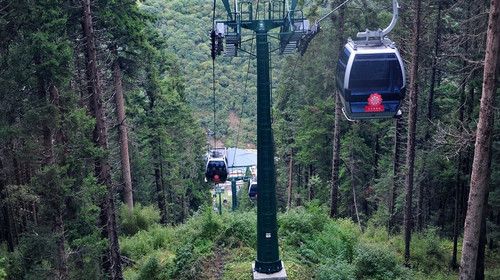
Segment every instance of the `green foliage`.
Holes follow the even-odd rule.
[[[73,238],[69,244],[73,248],[79,248],[78,254],[71,255],[69,258],[69,264],[70,278],[76,279],[83,276],[89,279],[100,279],[100,272],[97,268],[100,264],[100,259],[96,257],[102,255],[105,251],[108,245],[107,240],[101,238],[101,232],[96,229],[94,225],[87,225],[87,227],[76,239],[75,236],[77,234],[73,234]]]
[[[124,235],[133,235],[142,230],[148,230],[150,226],[152,226],[160,221],[160,214],[158,210],[153,206],[146,206],[144,207],[139,203],[134,206],[133,210],[124,205],[123,204],[120,211],[121,227]]]
[[[208,239],[212,239],[213,240],[216,236],[217,232],[218,233],[221,226],[220,219],[217,218],[212,210],[208,208],[206,208],[202,215],[201,228],[199,233],[197,234],[201,238]]]
[[[308,240],[306,242],[300,249],[306,258],[308,260],[314,263],[318,263],[325,259],[331,259],[342,258],[349,262],[350,262],[354,259],[356,252],[356,247],[359,237],[359,229],[352,221],[340,219],[333,222],[329,222],[321,233],[314,236]]]
[[[157,280],[162,279],[161,268],[158,259],[154,256],[150,256],[147,260],[140,268],[139,278],[137,279],[153,279],[151,280],[159,279]]]
[[[319,266],[317,274],[315,275],[315,279],[322,280],[354,280],[359,278],[356,278],[355,269],[354,265],[349,263],[345,260],[339,258],[337,259],[329,259],[326,263]]]
[[[450,273],[450,266],[453,247],[453,241],[439,237],[437,229],[430,228],[423,231],[412,234],[412,241],[410,245],[410,268],[416,279],[426,278],[427,279],[456,279],[456,275],[453,276],[454,273]],[[370,230],[376,234],[369,234],[362,239],[367,243],[376,242],[380,246],[388,246],[393,247],[397,257],[398,263],[403,263],[404,239],[402,235],[392,236],[386,239],[375,236],[383,236],[382,229],[378,230]],[[459,250],[458,254],[460,255],[461,242],[458,245]]]
[[[363,235],[361,237],[362,242],[374,242],[382,244],[389,242],[390,237],[385,226],[377,226],[370,222],[364,229]]]
[[[1,257],[0,260],[0,280],[5,280],[7,276],[5,262],[6,264],[6,259],[5,257]]]
[[[442,264],[447,264],[451,263],[451,251],[452,247],[448,245],[449,241],[445,241],[438,235],[437,230],[431,228],[419,233],[414,234],[412,237],[412,241],[410,245],[410,250],[411,254],[410,263],[412,269],[423,272],[428,275],[434,271],[438,271],[442,269]]]
[[[51,235],[50,229],[43,227],[33,227],[31,232],[23,233],[16,249],[9,257],[9,266],[7,269],[7,273],[11,279],[50,279],[56,276],[56,263],[55,254],[51,253],[56,251],[55,236]]]
[[[193,111],[196,120],[203,128],[215,130],[217,139],[223,139],[226,146],[246,143],[255,145],[256,139],[256,109],[256,97],[254,93],[256,89],[255,59],[244,53],[240,52],[238,57],[231,58],[217,57],[215,64],[215,72],[216,78],[215,85],[212,84],[212,63],[210,55],[208,32],[212,27],[212,3],[199,0],[170,1],[148,0],[140,3],[140,10],[156,16],[155,26],[165,41],[165,49],[178,55],[181,74],[185,79],[186,91],[186,99]],[[243,40],[243,47],[249,52],[255,52],[255,40],[252,40],[248,31],[246,37],[250,40]],[[224,8],[218,2],[216,16],[216,20],[226,20]],[[239,119],[238,123],[230,123],[228,116],[235,112]],[[279,56],[277,60],[273,58],[273,65],[279,65]],[[217,113],[214,121],[213,115],[214,105]],[[213,85],[215,89],[215,105],[213,99]]]
[[[170,275],[172,278],[185,280],[194,279],[204,279],[204,275],[207,273],[206,269],[209,258],[212,253],[211,249],[213,244],[208,240],[200,240],[196,245],[192,244],[187,244],[182,246],[178,248],[174,262],[175,265]]]
[[[157,201],[158,197],[153,197],[151,193],[162,194],[170,212],[166,213],[164,209],[159,209],[163,220],[173,223],[183,222],[192,211],[196,211],[206,200],[208,193],[208,185],[203,183],[203,162],[202,158],[205,136],[198,125],[194,120],[184,98],[184,85],[177,61],[174,55],[167,55],[149,46],[145,57],[147,62],[143,65],[144,71],[140,73],[141,78],[145,80],[145,87],[143,91],[134,91],[131,97],[134,102],[130,109],[130,114],[135,117],[131,123],[136,128],[130,136],[137,141],[138,145],[132,148],[131,154],[137,156],[131,158],[131,168],[135,178],[141,183],[136,190],[138,201],[145,204]],[[190,210],[185,206],[189,204]]]
[[[325,214],[321,213],[319,209],[311,204],[312,211],[308,211],[307,207],[300,207],[294,208],[285,213],[278,216],[279,230],[279,234],[286,245],[298,246],[309,241],[314,236],[323,231],[324,227],[327,223],[327,218]]]
[[[248,190],[248,182],[244,182],[242,186],[238,191],[237,193],[238,205],[238,211],[243,212],[247,212],[251,211],[252,212],[256,212],[256,209],[257,203],[255,200],[251,200],[249,199]]]
[[[139,260],[143,258],[155,250],[166,249],[171,248],[168,246],[175,246],[178,242],[175,237],[176,232],[173,228],[167,227],[163,227],[156,225],[149,228],[149,230],[140,231],[136,234],[132,236],[120,239],[120,244],[121,250],[123,255],[127,256],[135,260]]]
[[[354,263],[356,274],[356,279],[408,279],[411,274],[403,266],[398,264],[395,254],[387,248],[379,245],[366,244],[362,244],[358,249],[357,255],[353,263]]]
[[[411,269],[403,268],[401,254],[404,244],[402,236],[389,236],[383,227],[368,226],[364,234],[360,234],[358,225],[347,219],[331,220],[326,214],[326,210],[315,202],[278,215],[278,222],[280,241],[280,256],[284,261],[288,276],[295,279],[346,279],[456,279],[456,275],[448,271],[451,241],[439,238],[434,230],[429,230],[422,234],[414,234],[414,245],[421,247],[421,251],[412,247],[412,256],[416,261],[411,263]],[[249,279],[250,275],[249,269],[255,260],[256,252],[256,217],[254,212],[227,212],[221,216],[208,208],[196,213],[185,223],[176,227],[155,225],[134,235],[120,238],[122,254],[138,262],[125,270],[126,279]],[[489,274],[494,276],[495,270],[490,270]]]
[[[229,249],[245,247],[252,248],[256,248],[257,244],[256,243],[257,238],[256,233],[256,215],[253,211],[249,212],[238,213],[237,215],[222,215],[222,224],[221,233],[216,241],[220,244],[222,244]]]
[[[499,279],[500,277],[500,268],[496,267],[490,270],[486,270],[485,273],[485,279]]]

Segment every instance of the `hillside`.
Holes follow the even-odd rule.
[[[218,57],[215,62],[215,101],[214,99],[212,69],[212,60],[210,56],[210,47],[209,32],[212,27],[212,15],[213,3],[201,0],[191,0],[183,1],[179,0],[169,1],[150,0],[141,2],[140,9],[156,16],[155,26],[166,39],[166,49],[179,57],[179,61],[184,77],[186,97],[195,117],[205,129],[214,130],[214,105],[215,107],[216,129],[216,137],[222,140],[228,148],[238,144],[242,146],[249,145],[255,145],[256,133],[256,79],[254,59],[245,54],[234,58]],[[217,13],[217,19],[225,19],[223,7],[219,2]],[[237,123],[229,123],[229,114],[234,114],[239,117]],[[238,137],[240,143],[236,143]]]
[[[326,216],[326,209],[312,203],[281,214],[278,218],[280,242],[280,256],[284,263],[289,280],[317,279],[322,280],[345,279],[457,279],[458,275],[446,268],[450,261],[452,242],[439,237],[435,229],[429,229],[415,235],[412,244],[412,261],[409,269],[401,266],[404,249],[404,241],[401,235],[391,236],[383,229],[370,225],[361,233],[358,225],[347,219],[332,220]],[[146,223],[133,235],[125,235],[120,239],[123,255],[135,261],[134,265],[128,266],[124,273],[126,279],[132,280],[137,279],[216,279],[235,280],[252,279],[251,266],[255,260],[256,250],[256,213],[251,209],[233,212],[227,207],[221,217],[208,208],[195,214],[187,223],[176,227],[162,227],[155,223]],[[498,256],[491,256],[486,264],[486,279],[495,279],[500,273]],[[151,219],[151,214],[146,209],[133,213],[138,222],[134,224],[126,220],[127,228],[139,227],[140,219]],[[240,199],[244,199],[247,195],[240,195]]]

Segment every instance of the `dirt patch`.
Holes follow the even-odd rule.
[[[239,118],[237,114],[234,110],[231,110],[229,113],[230,128],[234,131],[237,132],[239,124]]]
[[[220,249],[217,245],[212,249],[215,254],[214,258],[211,260],[207,277],[209,277],[206,279],[221,279],[224,275],[224,270],[225,262],[224,253],[222,249]]]
[[[210,146],[211,148],[218,147],[225,147],[225,146],[221,139],[217,139],[216,143],[215,144],[214,139],[215,138],[211,137],[210,142]],[[207,128],[206,127],[202,127],[202,128],[206,135],[207,132]],[[218,137],[220,137],[219,135]]]

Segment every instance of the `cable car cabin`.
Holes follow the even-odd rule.
[[[337,86],[339,90],[344,113],[349,120],[368,119],[391,118],[400,115],[399,108],[404,98],[406,87],[404,66],[400,55],[393,42],[387,39],[383,41],[379,40],[374,40],[352,41],[350,38],[342,50],[337,64],[336,75]]]
[[[257,199],[257,195],[258,187],[257,181],[250,181],[249,186],[248,192],[249,194],[250,200],[255,200]]]
[[[226,180],[229,172],[228,169],[227,159],[226,152],[226,148],[216,148],[218,149],[211,150],[207,158],[206,168],[205,175],[205,181],[213,183],[224,183]]]

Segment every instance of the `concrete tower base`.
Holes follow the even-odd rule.
[[[255,263],[252,264],[253,278],[253,280],[287,280],[287,276],[283,262],[282,263],[282,270],[278,272],[270,274],[262,273],[255,271]]]

